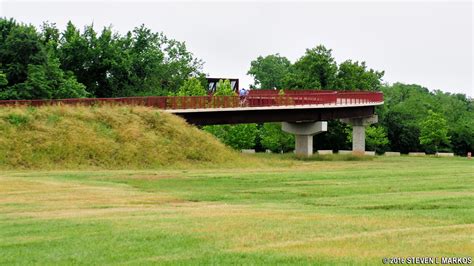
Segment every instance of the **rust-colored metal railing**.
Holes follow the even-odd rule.
[[[112,98],[85,98],[63,99],[41,100],[1,100],[0,105],[20,105],[35,106],[60,104],[73,105],[123,104],[130,105],[140,105],[153,107],[161,109],[169,109],[173,110],[188,109],[230,108],[247,107],[295,106],[304,105],[353,105],[377,103],[383,102],[383,96],[382,92],[350,91],[292,90],[288,90],[281,94],[275,90],[251,90],[249,94],[245,97],[233,96],[162,96],[136,97]]]

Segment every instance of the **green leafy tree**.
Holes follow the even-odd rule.
[[[216,86],[216,90],[214,94],[214,96],[235,96],[236,94],[237,93],[233,91],[229,80],[219,80],[219,81]]]
[[[287,132],[282,131],[280,123],[265,123],[260,131],[260,142],[263,148],[271,150],[273,152],[286,152],[290,151],[294,149],[295,140],[294,135],[286,133]]]
[[[79,98],[87,96],[87,93],[83,84],[77,82],[73,75],[64,75],[63,71],[59,68],[59,64],[58,59],[50,59],[46,65],[28,65],[28,77],[26,81],[7,88],[0,97],[4,97],[10,99],[42,99],[65,98]]]
[[[6,77],[6,73],[5,75],[0,69],[0,89],[6,87],[8,83],[8,81]]]
[[[175,94],[178,90],[189,77],[197,77],[202,78],[202,61],[195,58],[192,53],[188,51],[184,43],[167,37],[162,33],[154,32],[142,25],[122,36],[112,31],[111,27],[105,27],[99,34],[94,31],[93,25],[86,26],[82,34],[72,23],[68,23],[66,30],[62,33],[58,50],[60,55],[62,67],[66,70],[72,71],[77,77],[80,82],[86,85],[88,91],[98,97],[104,97],[160,95]]]
[[[414,84],[408,84],[396,83],[390,86],[383,86],[382,90],[384,94],[384,105],[377,108],[377,112],[380,124],[386,129],[390,144],[390,149],[394,151],[400,151],[404,153],[412,151],[434,151],[434,145],[420,145],[421,123],[427,119],[428,115],[428,110],[435,110],[444,117],[448,126],[448,137],[450,137],[452,151],[460,155],[466,155],[467,151],[472,149],[471,143],[474,143],[474,134],[469,133],[471,128],[470,121],[474,121],[472,102],[465,95],[444,93],[439,91],[430,92],[427,88]],[[451,149],[446,145],[440,147],[446,150]]]
[[[176,94],[169,92],[169,96],[205,96],[208,94],[202,85],[201,81],[196,78],[191,78],[184,82],[184,83],[177,92]],[[195,103],[193,98],[186,97],[184,98],[180,98],[178,104],[180,106],[191,106]]]
[[[342,63],[339,66],[337,74],[336,88],[346,90],[371,90],[373,91],[380,90],[381,84],[381,80],[384,74],[384,71],[379,72],[372,69],[368,69],[364,61],[360,63],[356,61],[352,63],[352,60],[347,60]]]
[[[39,34],[34,27],[29,25],[19,24],[12,20],[7,21],[1,18],[0,23],[1,32],[5,34],[2,38],[2,46],[0,46],[0,56],[2,63],[0,71],[5,74],[8,81],[8,86],[0,86],[0,98],[5,99],[43,99],[58,98],[83,97],[87,95],[82,84],[78,83],[72,74],[65,75],[64,71],[60,68],[60,64],[53,43],[57,38],[51,26],[48,32],[51,32],[48,36]]]
[[[421,144],[426,146],[424,147],[433,147],[435,152],[437,152],[440,145],[444,144],[445,145],[450,145],[450,140],[448,136],[448,127],[446,121],[442,115],[438,113],[433,112],[432,110],[428,110],[428,115],[426,119],[421,124],[421,130],[419,139]]]
[[[378,153],[382,153],[386,151],[388,147],[389,142],[385,128],[381,126],[368,126],[365,131],[366,135],[366,146],[368,150],[375,151]]]
[[[254,77],[254,86],[262,89],[282,88],[284,84],[284,79],[288,74],[291,63],[286,57],[280,56],[278,53],[273,55],[269,55],[264,57],[260,56],[255,60],[252,61],[250,69],[247,74]]]
[[[384,120],[380,121],[387,129],[387,135],[389,139],[390,145],[390,150],[394,151],[398,151],[403,153],[407,153],[413,151],[420,151],[422,148],[419,143],[419,137],[420,131],[419,126],[413,115],[405,111],[397,110],[390,110],[385,116]]]
[[[317,135],[313,140],[313,146],[314,150],[346,150],[350,148],[350,144],[347,140],[351,133],[348,130],[348,125],[345,124],[337,120],[329,120],[328,123],[328,131]]]
[[[423,151],[423,146],[419,144],[420,128],[420,123],[427,115],[427,110],[433,108],[433,101],[430,99],[429,90],[419,85],[395,83],[394,85],[381,88],[384,94],[384,104],[383,108],[378,108],[377,112],[379,115],[379,123],[386,128],[388,137],[390,144],[390,150],[405,153],[413,151]]]
[[[437,110],[437,112],[443,114],[448,126],[448,135],[450,139],[452,149],[456,154],[465,156],[468,151],[474,151],[474,102],[472,99],[468,99],[465,94],[452,94],[443,92],[436,90],[431,94],[434,99],[433,110]]]
[[[219,139],[225,144],[233,148],[238,150],[245,149],[250,149],[254,148],[256,144],[256,140],[258,133],[258,129],[256,124],[240,124],[236,125],[221,125],[207,126],[203,127],[204,130],[214,135]]]
[[[59,56],[58,55],[57,50],[59,45],[60,33],[58,28],[57,28],[55,23],[45,22],[42,23],[41,29],[40,38],[44,46],[45,46],[47,50],[49,50],[54,53],[55,57]]]
[[[5,74],[10,86],[21,83],[24,83],[28,77],[29,65],[40,65],[45,63],[47,59],[47,56],[41,42],[40,37],[35,28],[31,25],[19,24],[12,19],[8,20],[0,18],[0,32],[2,33],[0,36],[0,55],[1,71]]]
[[[28,72],[28,78],[25,84],[25,90],[21,90],[18,94],[20,99],[48,99],[52,98],[53,94],[53,90],[51,82],[49,82],[48,78],[48,74],[45,67],[38,65],[29,65]]]
[[[101,75],[100,71],[96,72],[93,50],[95,43],[91,43],[96,39],[91,37],[88,41],[74,25],[71,21],[69,21],[64,32],[60,36],[58,52],[62,69],[73,73],[77,77],[78,81],[85,85],[87,87],[87,91],[93,95],[97,96],[98,84],[96,80],[96,76]],[[89,34],[94,36],[96,32],[92,33],[93,28],[89,28]],[[42,34],[46,36],[46,33]]]
[[[83,98],[89,96],[89,94],[86,90],[86,88],[84,84],[78,82],[75,77],[75,76],[70,73],[67,74],[57,88],[54,92],[53,94],[53,98]]]
[[[285,87],[292,89],[334,89],[336,86],[337,65],[332,55],[332,50],[320,45],[311,49],[307,49],[304,55],[293,64],[290,68],[290,72],[285,79]]]
[[[182,86],[179,89],[176,95],[179,96],[204,96],[208,95],[206,90],[202,85],[201,81],[200,81],[196,78],[191,78],[187,80],[186,80]]]
[[[467,113],[460,119],[459,119],[452,129],[450,137],[452,146],[454,151],[459,155],[465,156],[469,151],[474,152],[474,113],[468,114]]]
[[[255,148],[257,135],[258,135],[258,129],[256,124],[239,124],[230,126],[230,130],[228,132],[226,143],[227,144],[235,149],[251,149]]]

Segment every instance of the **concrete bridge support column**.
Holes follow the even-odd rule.
[[[358,155],[365,155],[365,127],[371,124],[378,123],[378,115],[372,115],[374,116],[359,118],[353,118],[341,119],[341,121],[352,126],[353,127],[352,136],[352,150],[353,154]]]
[[[295,134],[296,139],[295,140],[295,151],[297,155],[302,156],[311,156],[313,153],[313,136],[319,133],[327,131],[327,122],[323,121],[316,122],[282,122],[282,130],[288,133]]]

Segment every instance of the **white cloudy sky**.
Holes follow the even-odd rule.
[[[474,96],[473,73],[473,3],[469,1],[422,1],[418,2],[398,1],[340,1],[334,2],[312,1],[297,2],[269,1],[252,2],[248,1],[192,1],[114,1],[110,0],[96,1],[37,1],[0,0],[0,16],[12,17],[19,21],[39,26],[44,21],[56,22],[59,28],[63,30],[68,20],[80,26],[93,23],[99,31],[103,26],[112,25],[115,30],[123,33],[143,23],[154,31],[162,31],[168,36],[185,42],[194,54],[205,61],[204,71],[212,77],[235,77],[241,79],[241,86],[247,87],[254,80],[246,75],[251,61],[260,55],[279,53],[287,57],[293,62],[303,55],[305,49],[321,44],[333,49],[333,54],[338,62],[348,59],[366,61],[368,66],[377,70],[385,70],[384,82],[418,83],[429,88],[452,92],[459,92]]]

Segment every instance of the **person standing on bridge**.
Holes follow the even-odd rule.
[[[248,94],[247,90],[245,88],[241,88],[239,92],[240,101],[240,105],[244,105],[246,102],[246,97]]]

